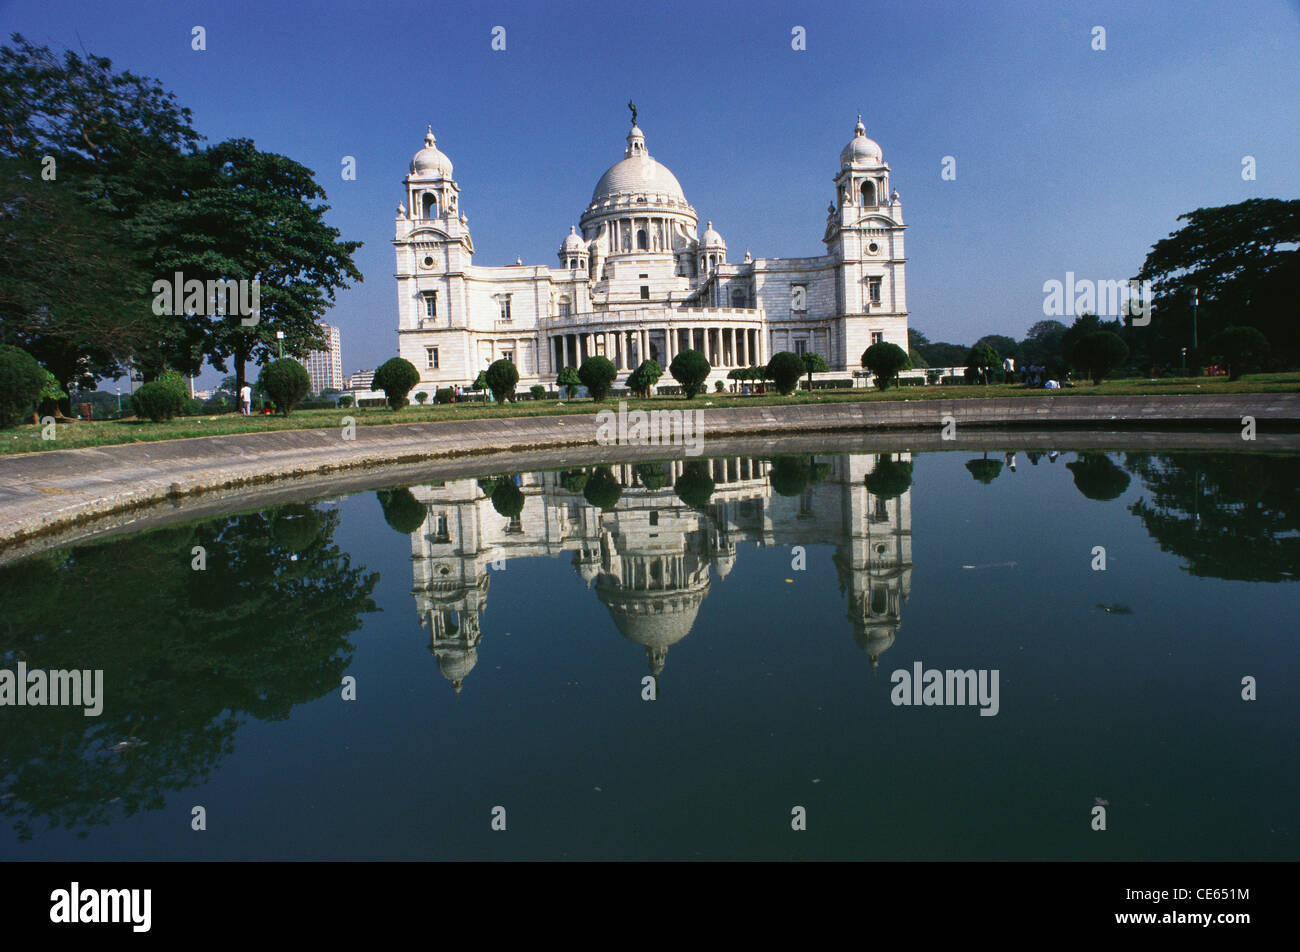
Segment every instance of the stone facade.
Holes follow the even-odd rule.
[[[521,386],[553,385],[558,371],[599,353],[615,362],[621,380],[644,359],[655,359],[664,369],[682,349],[702,350],[714,368],[709,383],[735,368],[764,364],[779,350],[820,353],[835,377],[859,370],[862,351],[880,339],[908,349],[902,206],[878,144],[867,137],[860,116],[853,138],[842,151],[823,239],[828,254],[810,258],[752,258],[729,263],[726,243],[710,221],[699,235],[697,216],[672,173],[648,154],[643,131],[633,124],[623,158],[600,177],[590,203],[558,248],[559,267],[524,264],[491,268],[473,264],[474,247],[449,158],[438,150],[431,128],[404,181],[407,196],[398,208],[395,234],[399,353],[419,369],[422,389],[469,385],[493,360],[508,358],[518,365]]]

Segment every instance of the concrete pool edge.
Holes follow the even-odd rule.
[[[486,470],[527,463],[540,453],[565,454],[601,446],[606,451],[633,450],[632,459],[684,455],[681,445],[613,446],[597,440],[597,414],[464,420],[358,427],[348,440],[341,429],[289,430],[53,451],[0,458],[0,554],[16,557],[10,550],[19,544],[70,529],[81,523],[205,495],[221,495],[227,504],[268,495],[252,490],[283,483],[297,491],[312,489],[358,471],[382,472],[398,467],[471,460]],[[699,400],[705,456],[715,451],[713,445],[742,439],[760,444],[775,439],[876,434],[891,442],[928,450],[981,448],[981,436],[1039,431],[1067,435],[1077,444],[1086,432],[1161,431],[1216,434],[1211,444],[1250,450],[1300,451],[1300,393],[1207,395],[1026,397],[819,404],[711,409],[705,397]],[[1243,417],[1253,417],[1260,432],[1254,444],[1242,439]],[[952,417],[955,439],[941,438],[945,417]]]

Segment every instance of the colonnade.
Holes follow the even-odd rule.
[[[620,372],[634,370],[643,360],[654,359],[666,370],[678,353],[690,349],[701,351],[714,369],[740,368],[765,364],[769,358],[763,335],[758,328],[727,326],[664,326],[630,330],[606,330],[557,334],[549,337],[553,373],[564,367],[577,367],[590,356],[606,356]]]

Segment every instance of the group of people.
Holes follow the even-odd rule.
[[[1026,388],[1039,388],[1053,390],[1062,389],[1063,383],[1067,385],[1071,382],[1068,369],[1064,371],[1061,379],[1051,376],[1049,369],[1046,365],[1030,365],[1022,368],[1021,372],[1023,381]]]
[[[240,412],[246,416],[252,414],[252,389],[250,385],[246,384],[240,389]],[[273,405],[267,400],[259,412],[259,415],[271,415],[274,411]]]

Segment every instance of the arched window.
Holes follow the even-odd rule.
[[[424,193],[422,200],[423,213],[422,217],[426,219],[438,218],[438,204],[437,197],[431,193]]]
[[[876,195],[875,182],[868,180],[863,182],[861,187],[862,203],[865,206],[876,206]]]
[[[648,235],[645,229],[639,229],[637,232],[637,246],[638,250],[648,250],[649,246]]]
[[[731,293],[732,305],[733,308],[744,308],[746,305],[746,295],[744,290],[740,288],[733,288]]]

